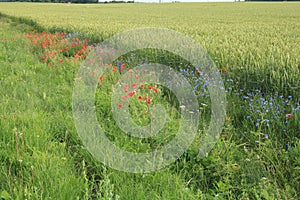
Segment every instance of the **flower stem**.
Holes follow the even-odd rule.
[[[154,148],[153,144],[152,135],[152,115],[150,110],[150,106],[146,100],[146,103],[150,119],[150,140],[149,138],[150,142],[150,146],[152,151],[153,156],[155,156]]]

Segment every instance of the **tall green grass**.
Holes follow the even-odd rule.
[[[0,144],[1,148],[0,155],[0,193],[1,199],[47,199],[51,198],[60,199],[75,199],[83,195],[84,183],[84,179],[80,177],[74,167],[74,159],[66,149],[66,143],[55,140],[55,129],[50,127],[55,125],[55,121],[59,122],[58,117],[61,112],[60,99],[58,91],[71,92],[70,88],[66,88],[66,81],[61,77],[57,77],[55,73],[40,63],[36,57],[24,46],[28,46],[28,42],[24,37],[24,32],[20,31],[32,28],[26,25],[11,23],[9,19],[1,18],[0,23],[1,38],[5,38],[8,40],[0,42],[1,51],[0,55],[1,75],[0,79],[1,83],[1,97]],[[54,108],[50,110],[50,105]]]
[[[206,47],[218,66],[228,70],[228,74],[222,74],[225,84],[231,77],[234,81],[225,86],[235,88],[227,93],[228,114],[222,135],[206,158],[199,158],[199,138],[196,139],[186,153],[170,166],[160,171],[146,174],[132,174],[113,170],[96,161],[79,141],[72,118],[71,102],[74,77],[80,63],[67,63],[51,68],[46,64],[40,62],[32,44],[25,38],[25,33],[36,28],[34,23],[21,19],[0,17],[0,37],[8,40],[0,40],[0,64],[1,68],[0,87],[1,92],[0,119],[0,193],[1,199],[229,199],[298,199],[299,190],[300,165],[299,156],[300,150],[298,122],[299,112],[285,125],[285,114],[290,111],[298,97],[297,88],[299,59],[296,46],[298,39],[296,31],[289,31],[288,27],[293,25],[297,28],[299,24],[297,8],[300,4],[210,4],[124,5],[124,7],[117,5],[99,5],[21,4],[1,4],[0,12],[19,17],[28,17],[35,20],[46,30],[62,30],[79,31],[100,40],[118,31],[141,26],[159,25],[179,30],[195,38]],[[277,93],[295,96],[286,104],[279,105],[287,111],[282,113],[282,117],[269,127],[265,127],[264,120],[258,127],[251,121],[262,116],[270,118],[271,114],[251,112],[246,109],[250,100],[240,98],[235,93],[245,94],[253,88],[261,88],[266,92],[264,97]],[[110,88],[103,84],[98,86],[95,102],[99,121],[116,141],[127,148],[136,150],[137,145],[123,136],[111,119]],[[95,21],[88,25],[78,23],[79,15],[75,13],[84,7],[87,17]],[[150,141],[142,141],[143,145],[138,146],[138,151],[151,151]],[[147,124],[149,119],[136,117],[136,123]],[[177,116],[176,105],[169,104],[171,108],[170,115]],[[145,106],[133,101],[133,112]],[[98,22],[93,16],[102,16],[102,26],[93,26]],[[50,18],[59,15],[65,20],[55,21]],[[20,9],[23,5],[23,12],[13,13],[13,9]],[[158,101],[164,102],[169,99],[158,96]],[[133,8],[145,9],[143,15]],[[263,97],[258,94],[253,96],[254,101]],[[124,23],[119,21],[118,16],[124,16]],[[164,144],[159,139],[156,148]],[[172,131],[173,125],[169,124],[166,128]],[[286,129],[288,135],[282,134],[282,129]],[[200,9],[208,10],[199,14]],[[119,12],[110,13],[119,8]],[[108,92],[101,96],[103,90]],[[98,35],[98,30],[104,31]],[[47,6],[48,12],[43,11]],[[115,22],[114,27],[109,23]],[[251,120],[246,117],[251,115]]]

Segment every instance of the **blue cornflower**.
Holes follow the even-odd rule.
[[[285,147],[288,147],[290,145],[287,143],[286,142]]]
[[[121,60],[119,63],[118,61],[118,68],[120,72],[122,68],[121,68],[123,63],[122,62]]]
[[[201,84],[196,84],[198,85],[194,86],[194,90],[196,90],[199,86]]]

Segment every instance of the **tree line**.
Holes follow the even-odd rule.
[[[134,3],[134,0],[122,1],[118,0],[114,0],[110,1],[100,0],[100,2],[97,1],[99,0],[0,0],[0,2],[39,2],[56,3]]]

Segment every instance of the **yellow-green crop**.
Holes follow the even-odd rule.
[[[195,39],[206,48],[218,66],[238,69],[242,80],[252,85],[265,85],[283,93],[287,90],[291,92],[299,89],[300,45],[300,3],[191,3],[169,4],[104,4],[94,5],[56,4],[6,3],[1,3],[0,12],[9,15],[32,19],[42,26],[49,30],[64,30],[70,32],[81,32],[87,36],[101,40],[115,33],[135,28],[148,27],[163,27],[179,31]]]

